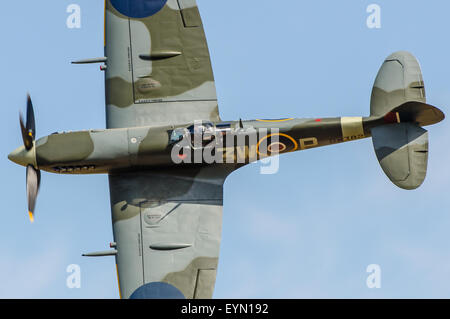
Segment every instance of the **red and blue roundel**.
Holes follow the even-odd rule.
[[[143,18],[151,16],[155,14],[161,10],[167,2],[167,0],[110,0],[115,9],[124,15],[133,18]]]
[[[177,288],[170,284],[163,282],[152,282],[144,285],[138,288],[130,297],[130,299],[185,299],[185,298],[181,291]]]

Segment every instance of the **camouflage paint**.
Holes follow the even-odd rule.
[[[146,127],[135,127],[127,129],[109,129],[74,132],[55,134],[39,139],[36,143],[36,158],[39,169],[55,173],[76,174],[88,174],[113,173],[118,170],[180,166],[174,162],[171,155],[173,146],[168,141],[173,128],[188,127],[195,123],[180,126]],[[214,148],[222,162],[226,164],[246,164],[270,156],[366,138],[371,136],[371,130],[375,127],[393,123],[392,118],[385,116],[380,117],[351,117],[312,119],[266,120],[242,121],[243,129],[239,128],[239,122],[221,122],[213,124],[229,123],[231,127],[229,135],[234,136],[239,143],[229,147],[224,143],[219,143],[217,139],[210,146]],[[286,147],[277,152],[268,153],[260,150],[261,143],[275,137]],[[185,161],[181,166],[198,165],[210,165],[201,157],[203,161],[199,163]],[[409,116],[406,109],[396,113],[401,119]],[[256,133],[256,138],[252,144],[249,138],[237,138],[241,136],[248,136]],[[427,110],[425,105],[419,105],[411,104],[423,110]],[[191,159],[194,159],[194,151],[191,145],[188,152],[192,152]],[[433,119],[440,120],[440,115]],[[436,110],[430,108],[429,111],[436,112]],[[272,134],[275,129],[277,134]],[[204,148],[201,152],[208,151]],[[20,165],[29,164],[24,162]]]
[[[107,69],[105,73],[106,87],[107,123],[108,128],[189,123],[198,119],[220,121],[217,104],[217,99],[209,53],[203,28],[195,1],[175,0],[168,0],[166,5],[159,11],[150,17],[136,18],[123,15],[108,0],[106,4],[106,39],[105,54],[108,58]]]
[[[168,143],[172,129],[189,127],[197,120],[205,120],[216,124],[225,123],[220,120],[214,81],[206,39],[195,0],[105,0],[105,55],[106,59],[105,90],[107,129],[54,134],[40,139],[28,151],[22,146],[8,156],[18,164],[56,173],[84,174],[109,173],[111,207],[120,297],[141,296],[152,287],[173,287],[187,298],[212,298],[220,248],[224,181],[230,173],[249,162],[268,156],[345,142],[373,136],[374,147],[382,168],[393,182],[401,188],[412,189],[420,185],[425,177],[428,148],[428,133],[419,126],[435,124],[445,117],[440,110],[425,103],[425,92],[420,67],[414,57],[406,52],[396,52],[386,59],[377,77],[372,94],[370,117],[352,117],[313,119],[287,119],[226,122],[231,126],[231,133],[239,137],[256,133],[256,140],[237,138],[242,144],[221,148],[223,159],[231,150],[233,162],[229,163],[205,163],[176,165],[171,158],[172,146]],[[267,142],[274,147],[264,152],[260,146]],[[239,155],[244,156],[244,162],[239,162]],[[149,5],[146,10],[141,4]]]

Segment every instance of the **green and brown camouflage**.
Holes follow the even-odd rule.
[[[428,132],[421,127],[442,121],[445,115],[437,108],[426,104],[424,84],[418,61],[409,52],[396,52],[386,59],[380,69],[373,88],[369,117],[291,118],[270,120],[224,121],[220,119],[211,62],[202,23],[195,0],[105,0],[105,57],[93,60],[105,63],[106,129],[57,133],[35,140],[34,117],[31,106],[30,124],[22,125],[24,144],[8,156],[12,161],[27,167],[27,188],[31,185],[32,208],[40,179],[39,170],[61,174],[108,174],[110,191],[114,241],[110,255],[115,255],[121,296],[125,298],[212,298],[219,257],[223,204],[223,184],[229,174],[248,163],[282,154],[372,137],[376,154],[382,168],[394,184],[405,189],[416,189],[425,179],[428,151]]]
[[[410,102],[382,116],[305,119],[294,119],[238,121],[211,123],[213,139],[206,145],[200,145],[200,161],[194,162],[193,152],[199,151],[192,142],[195,134],[187,129],[194,127],[195,122],[180,126],[148,127],[136,127],[124,129],[106,129],[61,133],[56,133],[37,140],[35,151],[36,159],[29,157],[30,161],[15,160],[20,164],[25,166],[36,163],[36,167],[47,172],[66,174],[102,174],[144,168],[169,167],[179,165],[209,165],[204,156],[205,152],[214,152],[214,163],[235,164],[246,164],[270,156],[340,143],[370,137],[373,128],[389,124],[405,122],[420,123],[428,125],[441,119],[439,110],[425,104]],[[173,149],[177,144],[170,141],[173,132],[181,129],[186,131],[184,148],[180,148],[179,154],[190,153],[189,160],[183,160],[181,156],[178,161],[173,159]],[[271,146],[276,144],[277,150],[270,150]],[[223,127],[228,128],[222,136]],[[232,143],[227,144],[229,135]],[[204,137],[200,132],[199,140]],[[11,159],[16,160],[12,154]],[[276,138],[277,142],[271,142]]]
[[[121,14],[109,0],[106,2],[105,55],[108,59],[105,77],[106,83],[107,128],[142,126],[157,126],[189,123],[198,120],[219,121],[218,105],[210,57],[205,35],[196,3],[190,0],[170,0],[155,14],[150,17],[135,18]]]

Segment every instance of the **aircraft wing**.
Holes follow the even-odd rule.
[[[213,293],[219,254],[222,221],[223,185],[225,178],[233,169],[211,166],[202,168],[182,168],[153,171],[143,171],[113,174],[109,177],[114,239],[116,243],[116,260],[121,294],[122,298],[211,298]]]
[[[105,17],[105,55],[107,59],[107,67],[105,77],[107,128],[116,128],[140,126],[158,126],[189,123],[198,120],[219,121],[217,98],[210,57],[199,11],[195,0],[106,0]]]

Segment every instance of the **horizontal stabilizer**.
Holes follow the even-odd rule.
[[[379,71],[374,84],[372,92],[370,110],[371,116],[382,116],[397,107],[407,102],[412,101],[426,103],[425,87],[422,74],[419,63],[413,55],[404,51],[400,51],[392,54],[385,60]]]
[[[428,132],[416,124],[412,123],[399,123],[380,126],[372,129],[372,137],[373,143],[377,157],[384,172],[394,184],[401,188],[409,190],[418,188],[423,182],[426,176],[428,155]]]

